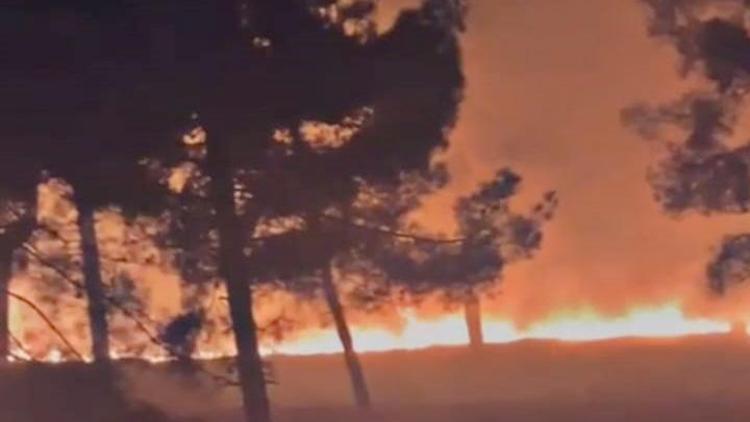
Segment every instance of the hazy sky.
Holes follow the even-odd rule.
[[[749,295],[738,291],[732,298],[720,300],[708,297],[702,277],[704,265],[713,246],[728,232],[736,232],[747,225],[744,217],[724,218],[689,216],[676,220],[661,213],[645,180],[647,167],[654,161],[656,150],[621,124],[619,110],[637,101],[661,102],[673,100],[688,88],[677,75],[677,56],[668,44],[646,37],[647,12],[637,0],[473,0],[464,45],[465,68],[468,84],[466,99],[447,159],[454,179],[451,193],[465,191],[499,167],[509,166],[524,176],[524,201],[556,188],[562,202],[555,220],[547,226],[543,248],[534,260],[514,265],[506,272],[503,294],[496,306],[520,319],[538,317],[562,308],[591,305],[605,312],[619,312],[635,304],[656,305],[681,298],[689,310],[704,314],[710,306],[737,310]],[[430,215],[443,214],[449,202],[447,196],[432,202]]]

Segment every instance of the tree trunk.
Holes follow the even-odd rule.
[[[480,302],[479,298],[475,293],[471,293],[465,302],[465,318],[469,339],[469,344],[471,348],[480,348],[484,343],[483,338],[481,314]]]
[[[351,380],[356,405],[360,408],[366,409],[370,407],[370,397],[363,370],[356,351],[354,350],[352,338],[342,305],[335,286],[331,269],[329,268],[322,271],[322,285],[326,301],[333,317],[338,335],[344,350],[344,356]]]
[[[9,316],[9,299],[7,291],[9,290],[12,273],[12,251],[9,252],[3,248],[0,258],[0,364],[5,363],[10,353]]]
[[[239,374],[246,422],[270,422],[271,418],[262,359],[258,347],[257,327],[252,308],[252,291],[249,284],[247,260],[243,251],[246,232],[243,228],[254,224],[243,225],[237,214],[234,196],[234,182],[230,161],[216,140],[217,134],[209,128],[208,157],[208,172],[211,179],[212,200],[216,211],[216,224],[219,246],[219,270],[226,283],[232,326],[237,352],[236,363]]]
[[[100,256],[97,241],[95,225],[95,214],[93,206],[79,205],[78,223],[81,241],[82,267],[85,291],[88,302],[88,313],[92,346],[92,353],[95,363],[106,363],[110,361],[109,348],[109,339],[106,296],[101,273]]]

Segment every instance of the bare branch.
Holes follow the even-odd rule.
[[[87,361],[85,359],[55,325],[34,302],[20,295],[7,290],[4,292],[9,296],[29,306],[49,327],[75,356],[82,361]]]
[[[82,283],[72,278],[67,272],[60,268],[58,266],[41,255],[34,247],[27,243],[22,244],[23,249],[33,257],[40,263],[56,272],[60,276],[69,283],[78,289],[82,289],[83,287]]]
[[[150,342],[170,353],[174,354],[174,350],[157,337],[140,317],[145,318],[151,325],[156,323],[145,314],[138,316],[133,312],[110,295],[105,295],[105,299],[114,307],[121,311],[123,315],[133,321],[137,329],[144,333]],[[45,258],[28,243],[23,243],[23,249],[43,265],[48,267],[54,271],[70,284],[79,289],[83,288],[82,283],[72,278],[67,272]],[[26,303],[34,309],[66,344],[74,353],[78,357],[83,360],[83,358],[54,326],[51,322],[41,311],[37,306],[27,299],[15,295],[13,297]],[[231,378],[214,373],[203,367],[199,367],[199,370],[211,378],[216,382],[228,386],[240,386],[239,382]],[[178,354],[177,358],[191,359],[191,356]],[[9,296],[14,294],[8,292]]]
[[[369,231],[397,238],[401,238],[423,243],[449,244],[465,242],[468,239],[462,238],[443,238],[422,236],[410,233],[406,233],[379,226],[374,226],[357,223],[341,218],[329,215],[323,215],[322,217],[354,228],[360,230]]]
[[[78,289],[83,289],[83,284],[73,278],[64,270],[52,262],[45,258],[29,244],[25,243],[22,248],[43,265],[53,270],[66,281],[74,287]],[[145,324],[137,318],[132,311],[128,309],[116,299],[110,295],[105,295],[105,299],[112,305],[123,313],[127,317],[135,321],[137,326],[150,338],[154,337],[149,330],[145,328]],[[155,322],[145,315],[139,317],[147,319],[151,323]]]

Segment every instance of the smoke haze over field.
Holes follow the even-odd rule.
[[[468,91],[447,157],[453,181],[449,191],[432,201],[425,212],[437,227],[448,228],[452,195],[467,190],[498,167],[509,166],[524,176],[523,196],[533,201],[544,190],[557,189],[562,202],[554,220],[546,228],[542,249],[533,260],[512,265],[506,271],[501,295],[493,305],[494,310],[524,323],[568,308],[593,307],[605,314],[617,314],[636,305],[657,305],[679,299],[688,313],[741,317],[747,296],[741,288],[725,299],[710,297],[704,279],[705,264],[723,236],[746,226],[745,217],[705,217],[693,214],[676,220],[661,212],[645,179],[648,166],[654,163],[655,150],[621,123],[620,110],[640,101],[656,104],[671,101],[699,81],[684,81],[678,75],[678,60],[672,46],[646,35],[647,10],[637,1],[539,0],[474,0],[471,4],[464,54]]]

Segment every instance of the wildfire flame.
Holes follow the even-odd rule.
[[[728,322],[705,319],[694,319],[686,317],[679,304],[671,303],[660,307],[634,309],[622,316],[614,318],[605,318],[591,310],[563,313],[533,324],[522,330],[511,321],[487,317],[483,321],[483,334],[485,342],[489,344],[507,343],[528,339],[540,339],[570,341],[589,341],[628,337],[654,338],[729,333],[732,325]],[[355,326],[352,333],[356,349],[360,352],[376,352],[392,350],[410,350],[441,346],[455,346],[468,344],[468,335],[463,314],[454,312],[432,320],[419,319],[413,310],[408,309],[401,311],[406,322],[403,330],[398,332],[377,328],[361,329]],[[309,332],[294,341],[283,343],[270,352],[297,355],[305,355],[341,352],[341,346],[335,332],[331,330],[319,330]]]
[[[556,340],[570,342],[589,341],[628,337],[645,338],[669,338],[689,335],[724,334],[731,332],[731,324],[725,321],[687,317],[678,303],[668,303],[661,306],[634,308],[619,317],[605,317],[591,309],[581,309],[558,313],[524,327],[519,327],[509,320],[484,314],[482,324],[484,341],[488,344],[506,343],[530,339]],[[356,351],[362,352],[380,352],[394,350],[413,350],[439,346],[459,346],[468,344],[469,338],[463,312],[449,312],[432,319],[420,317],[417,309],[405,307],[397,311],[403,323],[398,330],[386,327],[353,325],[351,329]],[[262,345],[261,353],[266,356],[275,354],[298,355],[331,354],[341,352],[342,347],[334,328],[324,329],[306,329],[290,339]],[[198,359],[211,359],[232,356],[235,350],[229,335],[219,341],[200,345],[194,357]],[[113,359],[136,358],[156,362],[168,360],[169,356],[163,351],[150,349],[137,353],[112,352]],[[66,355],[57,348],[51,348],[41,360],[52,363],[66,361]],[[12,331],[22,332],[22,325],[17,311],[12,313]],[[22,350],[16,350],[15,359],[31,358]]]

